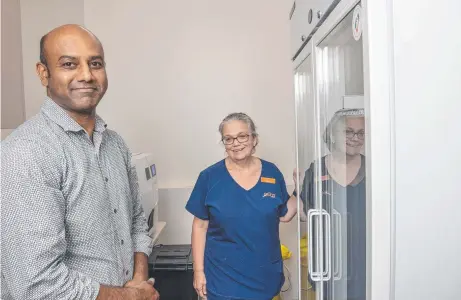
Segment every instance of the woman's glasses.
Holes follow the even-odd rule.
[[[350,129],[348,129],[344,131],[347,139],[353,139],[355,135],[358,139],[363,140],[364,140],[365,134],[365,132],[361,130],[361,131],[356,132]]]
[[[247,134],[241,134],[236,137],[235,138],[230,136],[226,136],[222,138],[222,140],[223,144],[228,145],[232,145],[236,139],[239,143],[244,143],[248,141],[249,139],[249,135]]]

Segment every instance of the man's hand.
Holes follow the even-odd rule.
[[[127,281],[124,286],[125,287],[133,287],[138,285],[143,282],[147,280],[147,278],[145,279],[141,277],[137,276],[134,276],[132,280]],[[152,278],[148,280],[150,281],[148,282],[152,282],[152,286],[156,280]]]
[[[101,285],[97,299],[98,300],[154,300],[158,300],[160,296],[153,286],[154,284],[154,279],[150,279],[147,281],[138,281],[132,280],[126,283],[124,287],[112,287]]]
[[[127,288],[131,288],[136,290],[136,295],[135,299],[138,300],[157,300],[161,297],[160,296],[156,289],[153,287],[155,280],[151,278],[147,281],[138,282],[133,280],[126,283],[125,286]]]

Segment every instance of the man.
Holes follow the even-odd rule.
[[[143,299],[155,300],[160,297],[148,279],[147,258],[152,250],[151,241],[147,233],[147,223],[139,200],[136,174],[130,167],[131,156],[127,147],[119,135],[109,129],[95,111],[108,86],[102,45],[92,33],[78,25],[64,25],[53,30],[42,38],[40,60],[36,67],[38,75],[47,92],[47,96],[39,114],[23,124],[2,143],[2,182],[1,251],[2,299]]]

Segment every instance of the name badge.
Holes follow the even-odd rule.
[[[261,182],[266,183],[275,184],[276,182],[275,178],[261,177]]]
[[[317,183],[319,181],[326,181],[330,180],[330,176],[328,175],[324,175],[320,177],[317,177],[316,179]]]

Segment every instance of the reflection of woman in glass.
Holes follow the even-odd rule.
[[[305,214],[309,209],[321,207],[329,213],[331,222],[331,278],[324,286],[324,299],[331,299],[366,300],[366,226],[365,158],[361,153],[364,144],[365,128],[363,113],[363,109],[344,109],[336,112],[324,132],[323,139],[330,153],[322,157],[320,162],[312,163],[305,173],[300,195]],[[317,184],[320,180],[322,201],[318,201]]]

